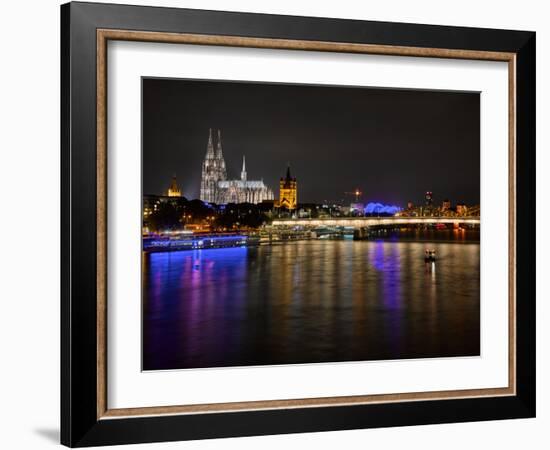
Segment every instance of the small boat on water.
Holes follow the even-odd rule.
[[[425,262],[435,262],[436,258],[436,253],[434,249],[426,249],[425,252]]]

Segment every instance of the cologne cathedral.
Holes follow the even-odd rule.
[[[223,156],[220,130],[218,130],[218,138],[215,151],[212,136],[212,131],[210,128],[209,136],[205,158],[202,165],[202,170],[200,194],[200,199],[205,202],[218,204],[231,203],[260,203],[265,200],[273,200],[273,193],[271,189],[266,186],[262,180],[248,180],[244,155],[240,179],[228,179],[225,161]]]

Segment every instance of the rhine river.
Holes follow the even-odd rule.
[[[480,355],[480,241],[448,241],[424,242],[388,241],[312,240],[258,247],[215,249],[143,254],[143,370],[257,365],[464,356]],[[436,263],[424,263],[424,253],[427,248],[437,250]]]

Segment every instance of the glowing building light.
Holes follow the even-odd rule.
[[[392,205],[386,205],[376,202],[369,202],[366,206],[364,210],[365,214],[385,214],[394,215],[402,209],[398,206]]]

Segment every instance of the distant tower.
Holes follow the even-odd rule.
[[[431,191],[427,191],[425,194],[425,205],[428,206],[432,206],[433,202],[433,195]]]
[[[451,206],[451,202],[447,199],[444,199],[442,205],[442,211],[446,211],[450,210]]]
[[[182,195],[181,191],[178,186],[177,183],[176,179],[176,175],[173,175],[171,183],[167,191],[167,196],[170,197],[181,197]]]
[[[241,179],[242,181],[246,181],[247,179],[247,175],[245,161],[245,157],[243,154],[243,161],[241,175]]]
[[[280,196],[279,203],[280,207],[283,207],[290,210],[296,209],[297,205],[297,183],[296,178],[291,177],[290,170],[290,166],[288,166],[285,178],[280,178]]]
[[[209,136],[205,158],[202,165],[202,169],[200,195],[200,199],[206,202],[213,203],[217,203],[220,201],[219,196],[218,181],[226,180],[227,175],[225,163],[223,156],[221,141],[221,134],[219,129],[218,132],[218,141],[216,151],[215,153],[212,136],[212,129],[209,129]]]

